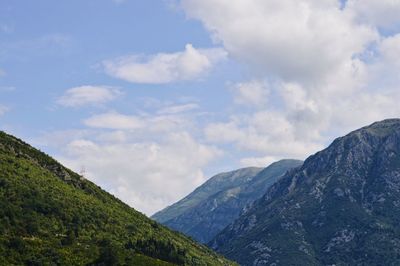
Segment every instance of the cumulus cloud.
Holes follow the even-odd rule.
[[[392,30],[400,26],[400,1],[396,0],[382,0],[378,1],[372,0],[348,0],[346,4],[346,8],[356,13],[358,19],[365,23],[380,27],[386,29],[390,29]]]
[[[384,118],[400,116],[400,77],[398,73],[400,62],[400,28],[396,27],[397,19],[390,9],[397,10],[396,1],[349,0],[343,5],[337,0],[230,0],[180,0],[181,6],[189,17],[201,21],[217,45],[222,45],[222,49],[197,49],[188,44],[183,52],[126,57],[104,62],[105,71],[110,75],[130,82],[160,84],[202,78],[216,62],[229,55],[245,67],[247,79],[230,86],[234,101],[227,109],[228,114],[219,114],[200,121],[196,119],[195,111],[199,106],[195,103],[165,103],[149,100],[145,109],[152,109],[152,113],[138,112],[133,114],[110,111],[93,115],[84,120],[85,132],[62,138],[64,150],[62,161],[77,171],[85,164],[88,177],[115,194],[136,208],[149,214],[174,202],[189,192],[205,179],[203,169],[222,155],[221,148],[227,149],[226,157],[233,158],[232,165],[261,166],[282,158],[295,158],[302,159],[326,146],[333,138],[364,125]],[[387,10],[388,17],[384,18],[381,10]],[[244,104],[258,108],[243,108]],[[236,158],[236,154],[243,154],[241,159]]]
[[[256,103],[267,101],[251,113],[243,113],[241,108],[233,108],[229,116],[222,121],[212,123],[205,127],[205,134],[208,140],[214,143],[230,143],[239,149],[256,152],[262,157],[280,158],[285,157],[303,158],[327,144],[332,138],[363,125],[389,117],[400,117],[400,109],[395,105],[400,99],[399,89],[400,81],[398,70],[400,59],[399,43],[400,38],[396,35],[400,30],[398,11],[400,1],[372,1],[350,0],[345,3],[335,0],[322,1],[312,0],[238,0],[234,1],[222,0],[181,0],[180,5],[189,17],[201,21],[216,43],[223,45],[225,50],[236,60],[249,67],[250,75],[268,85],[262,96],[260,86],[251,86],[253,81],[239,83],[233,91],[235,103]]]
[[[265,167],[269,165],[274,162],[280,160],[275,157],[269,156],[264,156],[262,157],[246,157],[240,160],[240,162],[244,168],[245,167],[251,166],[254,167]]]
[[[212,68],[215,63],[225,58],[227,54],[224,50],[218,48],[208,49],[196,49],[191,44],[187,44],[183,52],[169,53],[161,53],[149,56],[142,56],[136,55],[124,57],[117,59],[104,62],[105,72],[114,77],[131,82],[138,83],[160,84],[186,80],[191,80],[199,78]]]
[[[87,105],[91,105],[102,104],[110,101],[121,95],[121,91],[116,88],[105,86],[96,86],[87,85],[71,88],[65,91],[64,95],[57,99],[57,103],[63,106],[70,107],[79,107]]]
[[[231,87],[234,94],[234,102],[238,104],[245,105],[255,106],[257,107],[261,106],[266,103],[267,98],[269,93],[269,91],[265,83],[258,81],[251,81],[245,82],[238,83]]]
[[[267,111],[260,111],[249,115],[239,116],[232,116],[229,121],[209,124],[205,129],[206,139],[212,143],[233,143],[242,151],[253,151],[261,154],[266,153],[268,157],[281,158],[304,158],[304,155],[312,153],[323,147],[316,141],[312,140],[308,140],[298,138],[298,133],[296,128],[282,113]]]
[[[323,78],[351,58],[355,54],[362,53],[368,43],[379,38],[374,29],[366,25],[355,23],[353,13],[341,10],[339,1],[333,0],[326,1],[302,0],[274,0],[270,1],[256,0],[249,1],[245,0],[230,1],[226,0],[181,0],[182,5],[188,16],[201,20],[217,42],[222,43],[227,51],[238,60],[248,64],[256,70],[279,76],[289,81],[298,80],[308,81]]]
[[[73,160],[72,165],[75,169],[84,164],[90,176],[96,183],[104,185],[126,202],[147,214],[151,214],[189,193],[193,188],[206,180],[201,169],[211,160],[218,156],[218,150],[198,143],[186,132],[169,134],[166,139],[159,142],[152,141],[146,142],[131,142],[116,144],[108,144],[102,145],[90,141],[78,140],[70,143],[67,148],[69,156],[79,158],[79,160]]]
[[[201,143],[188,131],[191,117],[183,117],[179,114],[167,115],[158,114],[148,115],[125,115],[115,112],[111,112],[93,116],[84,121],[88,127],[84,130],[53,133],[45,136],[46,142],[57,146],[63,152],[56,158],[78,172],[83,166],[86,170],[86,177],[95,182],[135,208],[149,215],[180,199],[206,180],[202,169],[222,155],[222,151],[213,145]]]
[[[393,67],[397,71],[400,66],[400,34],[384,38],[379,47],[379,52],[381,53],[383,61],[386,67]]]

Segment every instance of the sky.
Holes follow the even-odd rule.
[[[32,1],[0,0],[0,129],[23,139],[89,179],[138,210],[149,215],[179,200],[214,174],[249,166],[265,167],[272,162],[285,158],[303,159],[327,146],[335,138],[374,121],[400,116],[400,0],[151,0],[147,1],[125,0],[73,0],[63,1],[41,0]]]

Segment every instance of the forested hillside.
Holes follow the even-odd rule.
[[[201,245],[176,232],[170,230],[139,213],[88,180],[64,167],[55,160],[18,139],[0,131],[0,265],[174,265],[231,265],[233,264]]]

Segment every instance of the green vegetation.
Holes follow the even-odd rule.
[[[170,230],[139,213],[86,179],[64,167],[50,157],[15,138],[0,131],[0,265],[234,265],[232,263],[201,245],[176,232]]]

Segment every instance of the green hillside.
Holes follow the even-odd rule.
[[[149,219],[106,192],[94,184],[59,164],[55,160],[18,139],[0,131],[0,265],[194,265],[234,265],[232,263],[201,245]]]

